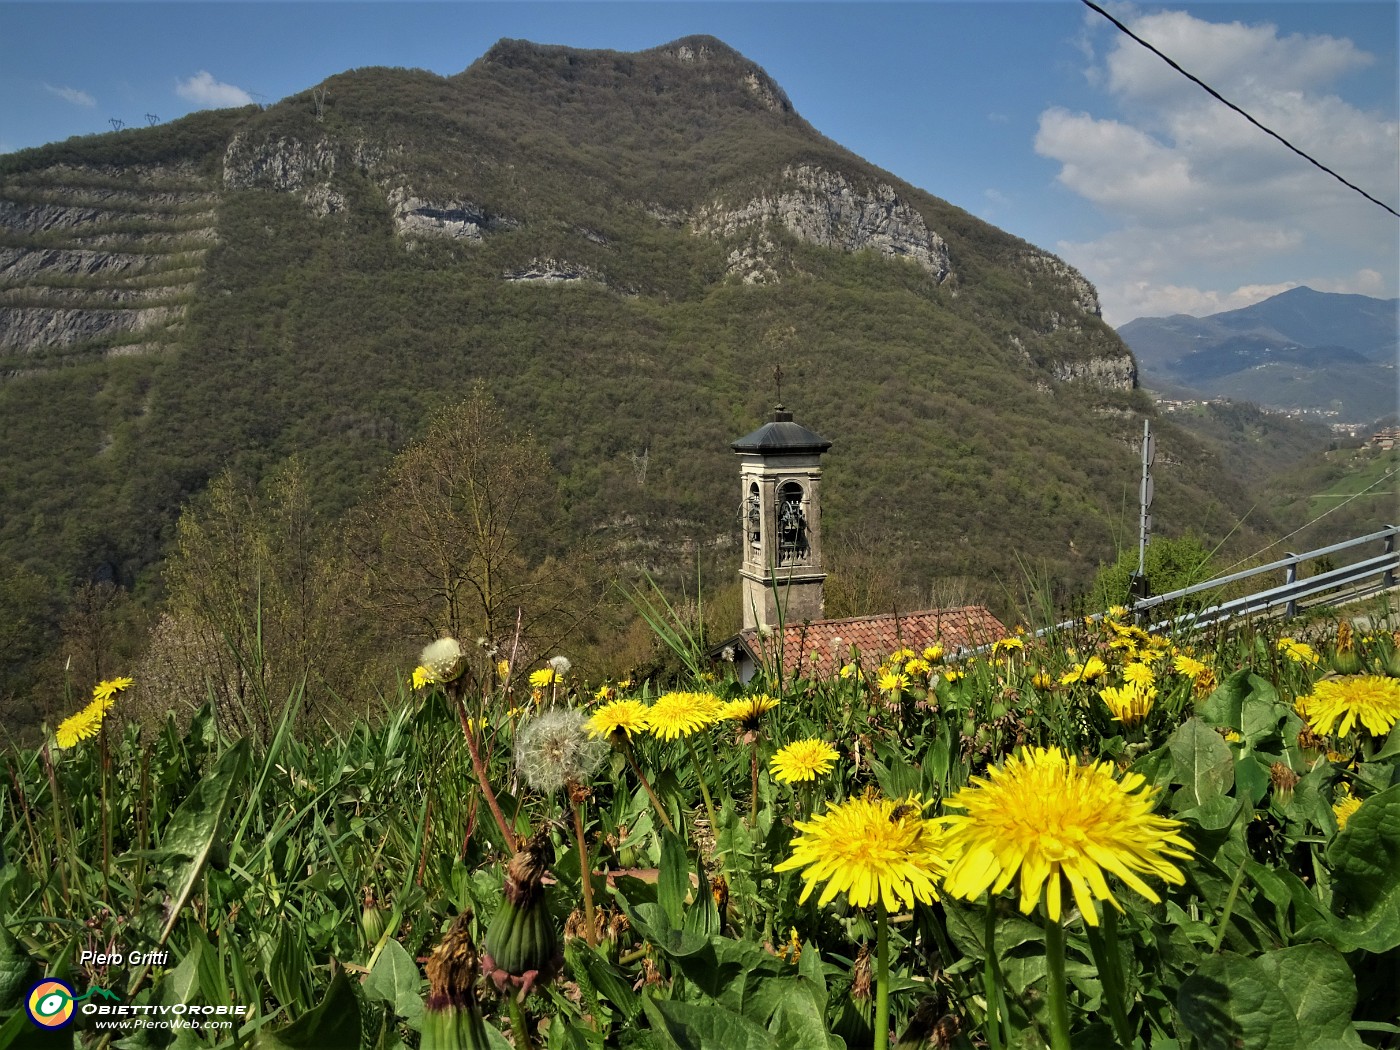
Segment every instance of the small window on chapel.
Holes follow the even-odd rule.
[[[749,544],[756,548],[761,546],[761,515],[759,487],[755,484],[751,484],[746,501],[745,515],[746,529]]]
[[[803,509],[803,489],[797,482],[787,482],[778,489],[778,564],[790,564],[804,560],[808,553],[807,523]]]

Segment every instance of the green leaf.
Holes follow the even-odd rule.
[[[16,1009],[35,980],[35,964],[23,947],[17,942],[4,926],[0,924],[0,1010]]]
[[[1204,806],[1225,795],[1234,782],[1234,760],[1229,748],[1219,734],[1195,717],[1184,722],[1172,735],[1168,743],[1173,762],[1175,781],[1183,785],[1173,798],[1174,806],[1179,812]]]
[[[1292,1007],[1299,1024],[1301,1046],[1312,1047],[1330,1039],[1349,1045],[1362,1046],[1349,1023],[1358,998],[1355,978],[1347,962],[1335,949],[1319,944],[1307,944],[1264,954],[1256,962],[1274,979]]]
[[[1345,959],[1333,949],[1319,944],[1304,944],[1248,958],[1230,953],[1208,957],[1179,990],[1177,1004],[1183,1024],[1198,1039],[1201,1050],[1334,1050],[1363,1047],[1350,1022],[1357,996],[1354,977]]]
[[[1242,710],[1244,697],[1250,692],[1253,675],[1248,669],[1241,669],[1228,677],[1206,698],[1197,707],[1197,715],[1208,724],[1242,731]]]
[[[594,949],[581,939],[575,939],[570,946],[575,960],[581,961],[588,977],[598,994],[615,1008],[622,1012],[629,1020],[633,1019],[641,1009],[641,1003],[630,982],[623,978],[615,968]]]
[[[669,926],[674,929],[682,926],[686,898],[690,889],[689,860],[684,844],[677,836],[669,831],[662,830],[662,853],[657,884],[657,901],[666,917]]]
[[[362,985],[363,991],[368,998],[382,1000],[390,1004],[397,1015],[404,1017],[412,1028],[418,1029],[424,1008],[421,993],[423,980],[416,964],[408,952],[398,941],[391,939],[386,942],[374,966]]]
[[[1333,876],[1334,908],[1341,920],[1338,925],[1351,946],[1377,953],[1388,951],[1400,945],[1400,785],[1366,799],[1327,848],[1325,856]],[[1342,943],[1336,946],[1348,950]]]
[[[777,1050],[779,1045],[765,1029],[737,1013],[717,1003],[693,1003],[650,999],[643,997],[642,1004],[648,1020],[664,1046],[678,1050]]]
[[[1300,1042],[1300,1030],[1296,1016],[1274,980],[1253,960],[1230,953],[1206,957],[1193,975],[1183,982],[1178,992],[1177,1006],[1181,1022],[1195,1037],[1201,1050],[1308,1050]]]
[[[802,983],[780,1001],[768,1027],[780,1047],[800,1047],[804,1050],[845,1050],[845,1041],[830,1033],[822,1004],[817,1001],[811,984]]]
[[[243,787],[243,776],[249,753],[249,742],[245,738],[223,753],[213,767],[200,781],[175,812],[162,837],[160,849],[168,864],[174,862],[173,876],[168,885],[171,900],[168,906],[168,918],[158,937],[158,943],[164,944],[179,919],[181,911],[197,887],[200,875],[218,848],[225,843],[222,831],[227,811]]]
[[[274,1033],[260,1028],[253,1042],[255,1050],[359,1050],[361,1041],[360,1003],[343,970],[337,973],[322,1002],[290,1024]]]

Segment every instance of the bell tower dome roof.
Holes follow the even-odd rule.
[[[774,419],[745,436],[731,443],[731,448],[737,453],[782,454],[824,453],[832,446],[832,442],[822,437],[806,427],[793,421],[792,414],[779,404],[774,412]]]

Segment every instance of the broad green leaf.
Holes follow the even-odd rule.
[[[1174,779],[1183,786],[1174,797],[1174,809],[1185,811],[1204,806],[1225,795],[1234,782],[1234,760],[1229,748],[1219,734],[1194,716],[1185,722],[1172,734],[1168,744],[1174,766]]]
[[[179,920],[181,912],[198,885],[200,874],[219,848],[225,844],[222,829],[228,809],[244,787],[243,776],[249,753],[249,742],[244,738],[223,753],[213,767],[199,782],[175,812],[161,839],[160,849],[174,868],[174,876],[168,885],[171,900],[168,906],[168,918],[157,939],[163,945]]]
[[[13,937],[4,926],[0,924],[0,1010],[17,1009],[38,976],[34,962],[24,948]]]
[[[804,1050],[845,1050],[845,1041],[830,1033],[822,1005],[816,998],[811,984],[802,983],[780,1001],[768,1027],[780,1047],[800,1047]]]
[[[1177,998],[1180,1021],[1195,1037],[1200,1050],[1310,1050],[1300,1042],[1301,1031],[1294,1012],[1273,979],[1252,959],[1230,953],[1206,957],[1194,974],[1181,984]]]
[[[657,885],[657,900],[671,928],[678,928],[682,925],[686,898],[690,889],[689,860],[684,844],[675,834],[663,830],[662,855]]]
[[[1348,963],[1335,950],[1319,944],[1306,944],[1270,952],[1251,959],[1230,953],[1207,957],[1180,989],[1177,1003],[1184,1026],[1194,1034],[1202,1050],[1333,1050],[1363,1047],[1350,1022],[1356,999],[1355,981]]]
[[[1334,907],[1341,921],[1337,924],[1351,945],[1377,954],[1400,946],[1400,785],[1366,799],[1327,848],[1325,856],[1333,876]],[[1340,949],[1349,950],[1345,944],[1336,944]]]
[[[1206,698],[1197,707],[1197,715],[1210,725],[1242,730],[1242,710],[1244,697],[1251,691],[1250,679],[1254,677],[1248,669],[1241,669],[1228,677]]]
[[[275,1032],[270,1032],[265,1028],[259,1030],[253,1041],[254,1050],[359,1050],[361,1041],[360,1003],[343,970],[337,973],[322,1002],[290,1024]]]
[[[1349,1022],[1357,1000],[1356,980],[1348,963],[1335,949],[1319,944],[1306,944],[1263,954],[1256,962],[1274,979],[1294,1010],[1299,1025],[1301,1046],[1312,1047],[1331,1039],[1347,1045],[1362,1046]]]
[[[660,1037],[662,1045],[679,1050],[779,1050],[779,1044],[765,1029],[737,1013],[717,1003],[693,1003],[652,999],[645,996],[642,1005],[654,1032]]]
[[[396,1014],[405,1018],[412,1027],[418,1028],[424,1007],[421,992],[423,981],[416,964],[406,949],[396,940],[391,939],[386,942],[362,987],[367,998],[383,1000],[392,1006]]]

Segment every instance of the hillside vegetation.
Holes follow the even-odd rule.
[[[1029,572],[1053,602],[1068,603],[1132,535],[1141,416],[1152,413],[1126,348],[1099,318],[1093,288],[1063,262],[868,164],[812,130],[763,71],[713,38],[691,38],[635,55],[502,42],[457,77],[394,69],[355,69],[269,108],[226,111],[0,157],[3,295],[0,476],[0,606],[18,611],[0,693],[34,698],[26,718],[51,708],[79,625],[72,596],[82,586],[106,588],[111,632],[140,649],[147,621],[159,611],[180,511],[224,472],[254,487],[296,459],[312,522],[329,531],[363,505],[397,455],[480,382],[518,435],[532,435],[556,476],[561,546],[586,546],[624,578],[648,569],[666,581],[731,579],[735,467],[727,444],[768,417],[781,365],[783,397],[801,422],[833,440],[824,492],[828,546],[881,562],[905,602],[927,602],[954,586],[1004,611]],[[1251,504],[1212,449],[1159,420],[1156,517],[1161,533],[1225,537]]]

